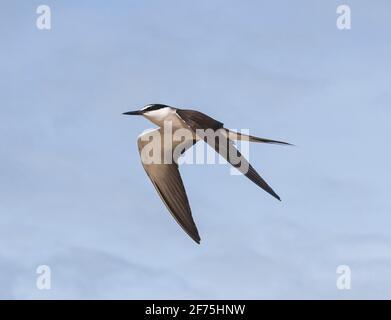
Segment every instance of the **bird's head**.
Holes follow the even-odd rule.
[[[139,110],[133,111],[131,111],[123,113],[125,115],[141,115],[145,117],[149,120],[157,124],[165,119],[175,108],[162,104],[148,104]]]

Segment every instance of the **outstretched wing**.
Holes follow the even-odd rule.
[[[139,151],[141,156],[143,166],[163,202],[173,217],[182,228],[195,242],[200,243],[200,237],[196,226],[192,216],[191,210],[184,186],[180,174],[177,163],[173,161],[172,163],[147,163],[147,161],[143,161],[142,150],[149,141],[142,138],[152,133],[149,132],[139,137],[138,142]],[[159,132],[161,139],[164,139],[163,134],[163,130],[158,129],[154,132]],[[190,141],[189,146],[193,144]]]
[[[222,156],[232,165],[253,182],[260,187],[265,191],[280,201],[281,201],[280,197],[277,194],[266,182],[249,163],[246,159],[237,149],[232,141],[225,137],[215,140],[214,149]],[[225,131],[220,130],[219,134],[221,138],[221,136],[225,136]]]
[[[212,118],[205,114],[198,111],[193,110],[177,109],[176,111],[177,113],[188,126],[195,131],[198,129],[202,129],[204,130],[208,129],[212,129],[215,131],[221,128],[223,128],[223,123],[220,122]]]
[[[178,109],[177,112],[182,119],[189,125],[192,130],[202,129],[203,130],[212,129],[215,133],[214,137],[208,139],[207,135],[202,138],[231,164],[252,181],[264,190],[279,200],[281,199],[276,193],[256,171],[240,153],[229,138],[229,131],[223,127],[223,123],[220,122],[200,112],[192,110],[182,110]]]

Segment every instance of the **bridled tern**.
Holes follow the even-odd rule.
[[[226,129],[222,123],[198,111],[192,110],[181,109],[161,104],[150,104],[139,110],[122,113],[125,115],[139,115],[143,116],[160,127],[152,131],[153,134],[158,134],[160,146],[169,138],[170,144],[161,148],[161,155],[168,153],[172,156],[173,160],[171,163],[159,162],[161,163],[144,161],[142,156],[142,163],[145,170],[157,191],[161,199],[177,222],[183,229],[195,242],[200,243],[200,237],[192,215],[186,192],[179,171],[177,161],[182,154],[200,140],[204,140],[210,145],[225,159],[243,174],[257,185],[280,201],[280,197],[274,191],[239,152],[234,145],[233,141],[238,140],[244,140],[252,142],[269,143],[287,145],[291,145],[285,142],[261,138],[236,132]],[[170,124],[173,132],[179,129],[187,129],[191,134],[183,141],[179,141],[166,133],[164,129],[166,123]],[[144,149],[150,141],[146,137],[151,136],[151,131],[141,135],[138,139],[138,148],[141,156]],[[198,132],[208,131],[219,132],[218,138],[225,138],[225,143],[218,139],[208,139],[208,135],[203,136]],[[182,142],[180,153],[175,153],[174,150]]]

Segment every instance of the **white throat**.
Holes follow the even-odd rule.
[[[155,124],[160,127],[163,127],[165,121],[172,122],[173,129],[174,128],[183,127],[182,121],[178,116],[175,109],[167,107],[160,109],[146,112],[142,115],[145,117],[149,120]]]

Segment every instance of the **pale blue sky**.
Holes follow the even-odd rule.
[[[390,109],[391,5],[390,1],[302,1],[115,1],[7,1],[1,4],[0,19],[0,146],[0,298],[205,298],[248,298],[252,299],[287,298],[391,298],[391,236]],[[169,215],[146,176],[137,153],[136,138],[143,130],[154,126],[143,118],[125,118],[121,113],[154,102],[200,110],[236,129],[247,128],[255,135],[296,143],[296,148],[253,144],[250,150],[250,161],[284,200],[279,203],[242,176],[230,176],[228,166],[192,165],[180,167],[202,240],[201,246],[192,242]],[[37,5],[45,3],[52,8],[52,31],[39,31],[35,26]],[[344,32],[336,28],[336,7],[343,3],[350,4],[352,12],[352,29]],[[52,272],[52,290],[37,291],[35,269],[42,264],[50,265]],[[336,267],[342,263],[352,269],[352,288],[348,292],[336,289]]]

